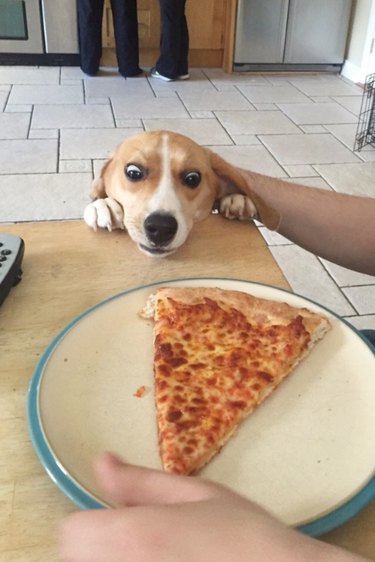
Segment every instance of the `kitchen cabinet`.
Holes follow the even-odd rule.
[[[226,54],[233,36],[233,30],[228,25],[228,16],[233,13],[233,9],[236,4],[236,0],[189,0],[186,5],[186,14],[188,21],[190,41],[189,64],[195,67],[222,67],[226,58]],[[140,47],[140,64],[151,66],[155,62],[159,53],[160,31],[159,4],[158,0],[138,0],[138,12]],[[110,0],[105,0],[105,10],[103,20],[103,34],[104,60],[107,64],[116,64],[115,51],[115,45]]]

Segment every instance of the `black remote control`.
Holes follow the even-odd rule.
[[[21,266],[24,253],[24,249],[25,245],[23,240],[18,236],[12,234],[0,232],[0,306],[14,285],[15,286],[22,278],[22,271]]]

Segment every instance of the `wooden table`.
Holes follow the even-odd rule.
[[[187,276],[231,277],[261,282],[288,289],[288,284],[254,225],[227,221],[218,216],[212,216],[204,222],[196,225],[187,243],[174,255],[164,259],[155,259],[143,255],[124,232],[93,232],[80,221],[69,221],[2,225],[0,230],[18,234],[25,240],[26,249],[23,265],[23,280],[9,295],[0,308],[0,527],[0,562],[53,562],[58,561],[55,546],[56,527],[63,516],[75,508],[51,481],[38,461],[31,444],[26,423],[25,410],[28,385],[38,358],[54,335],[79,313],[106,297],[118,292],[149,282]],[[328,542],[340,545],[375,560],[375,501],[349,522],[324,537]]]

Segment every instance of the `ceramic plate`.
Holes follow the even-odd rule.
[[[222,450],[200,473],[204,476],[227,485],[258,502],[286,523],[295,526],[312,535],[321,534],[346,521],[375,496],[375,364],[373,350],[354,328],[317,304],[289,292],[266,285],[230,279],[199,278],[162,281],[162,285],[211,286],[245,291],[260,297],[283,301],[324,313],[330,318],[333,328],[294,372],[243,424]],[[106,505],[92,475],[92,463],[97,454],[106,450],[115,451],[129,462],[159,468],[153,392],[152,345],[152,322],[140,318],[138,313],[157,284],[150,284],[117,294],[89,309],[70,322],[52,341],[38,363],[32,377],[28,399],[28,420],[33,443],[40,460],[55,483],[80,507],[96,507]],[[140,399],[133,394],[142,384],[147,390]]]

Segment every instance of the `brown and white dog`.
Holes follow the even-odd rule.
[[[99,176],[92,184],[91,196],[95,200],[87,206],[84,212],[84,218],[87,224],[95,230],[99,227],[110,229],[126,229],[141,251],[150,256],[163,257],[175,251],[185,242],[194,223],[204,219],[210,214],[215,201],[220,199],[219,210],[225,217],[243,219],[256,217],[256,209],[251,200],[244,195],[244,180],[239,171],[212,151],[199,145],[187,137],[170,131],[162,130],[137,134],[127,139],[117,147],[111,158],[104,163]]]

